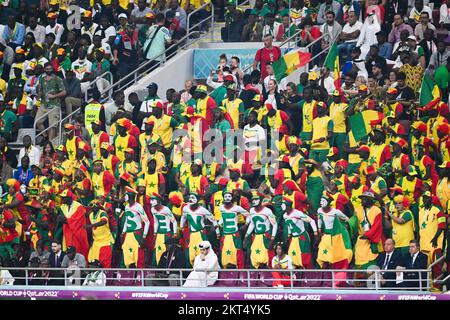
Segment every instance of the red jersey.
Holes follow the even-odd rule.
[[[276,46],[272,46],[271,50],[266,48],[259,49],[256,53],[255,58],[254,60],[259,63],[260,63],[261,79],[266,79],[264,78],[268,75],[266,71],[266,64],[269,62],[274,62],[280,59],[281,57],[281,50],[280,48]]]

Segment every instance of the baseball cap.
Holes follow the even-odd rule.
[[[128,20],[128,18],[126,14],[124,13],[122,13],[118,15],[118,19],[119,19],[123,18]]]

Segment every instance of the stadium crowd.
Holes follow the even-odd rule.
[[[290,7],[283,1],[256,1],[254,8],[244,14],[235,4],[227,4],[225,41],[264,41],[264,47],[256,52],[252,72],[246,75],[239,67],[239,58],[221,55],[218,68],[207,78],[207,85],[190,79],[182,90],[169,89],[161,99],[157,82],[148,84],[148,95],[142,102],[135,92],[126,97],[123,91],[115,91],[112,101],[103,102],[102,95],[112,82],[126,76],[138,66],[139,58],[158,61],[166,46],[179,39],[186,27],[186,14],[204,4],[161,0],[154,3],[120,1],[80,1],[82,21],[80,30],[72,27],[69,3],[52,1],[2,2],[0,33],[0,180],[4,194],[0,208],[0,256],[3,269],[14,267],[166,268],[219,267],[223,269],[366,269],[373,264],[383,269],[425,269],[443,256],[447,258],[433,265],[433,277],[447,271],[450,158],[449,49],[450,1],[405,1],[399,0],[335,1],[293,0]],[[324,35],[311,50],[313,54],[337,44],[337,58],[333,65],[342,65],[339,75],[322,55],[311,62],[312,69],[300,75],[298,83],[277,80],[275,63],[283,59],[282,50],[272,43],[302,29],[298,46],[304,46]],[[30,136],[23,137],[23,146],[17,155],[7,144],[15,141],[19,129],[36,127],[40,131],[61,121],[60,117],[80,108],[80,114],[64,126],[64,143],[53,146],[56,130],[49,130],[36,146]],[[394,271],[382,274],[384,287],[404,286]],[[99,271],[88,274],[84,284],[105,283],[105,274]],[[289,285],[289,277],[282,272],[273,272],[273,286]],[[188,276],[187,285],[199,286],[203,276],[194,272]],[[112,76],[96,80],[93,91],[88,83],[110,70]],[[207,284],[213,285],[222,272],[210,274]],[[417,279],[417,273],[406,271],[405,278]],[[11,277],[21,277],[21,271],[10,270]],[[201,11],[195,18],[200,21],[207,13]],[[46,273],[47,283],[52,283],[51,273]],[[368,277],[364,271],[354,279]],[[340,285],[358,284],[343,280]]]

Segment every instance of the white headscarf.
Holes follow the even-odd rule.
[[[380,31],[381,27],[378,21],[377,15],[375,14],[366,17],[360,35],[357,42],[357,46],[361,48],[361,54],[360,58],[365,59],[366,56],[370,48],[370,46],[377,43],[376,33]]]

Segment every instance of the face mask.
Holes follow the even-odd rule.
[[[152,207],[156,207],[158,203],[159,202],[155,199],[151,199],[150,203]]]
[[[193,195],[189,197],[189,203],[193,205],[196,204],[197,204],[198,201],[196,197],[197,196],[193,196]]]
[[[128,194],[125,194],[124,199],[127,203],[129,199]]]
[[[224,202],[226,203],[230,203],[232,200],[232,195],[230,194],[225,194],[224,197]]]
[[[25,194],[27,189],[26,185],[23,185],[23,183],[20,187],[20,192],[23,194]]]
[[[281,205],[281,209],[284,211],[286,211],[287,208],[285,203],[282,203]]]
[[[254,207],[259,206],[260,202],[260,200],[258,199],[253,199],[252,202],[252,206]]]
[[[323,208],[327,206],[328,205],[328,201],[326,199],[322,198],[320,201],[320,205],[322,209]]]

